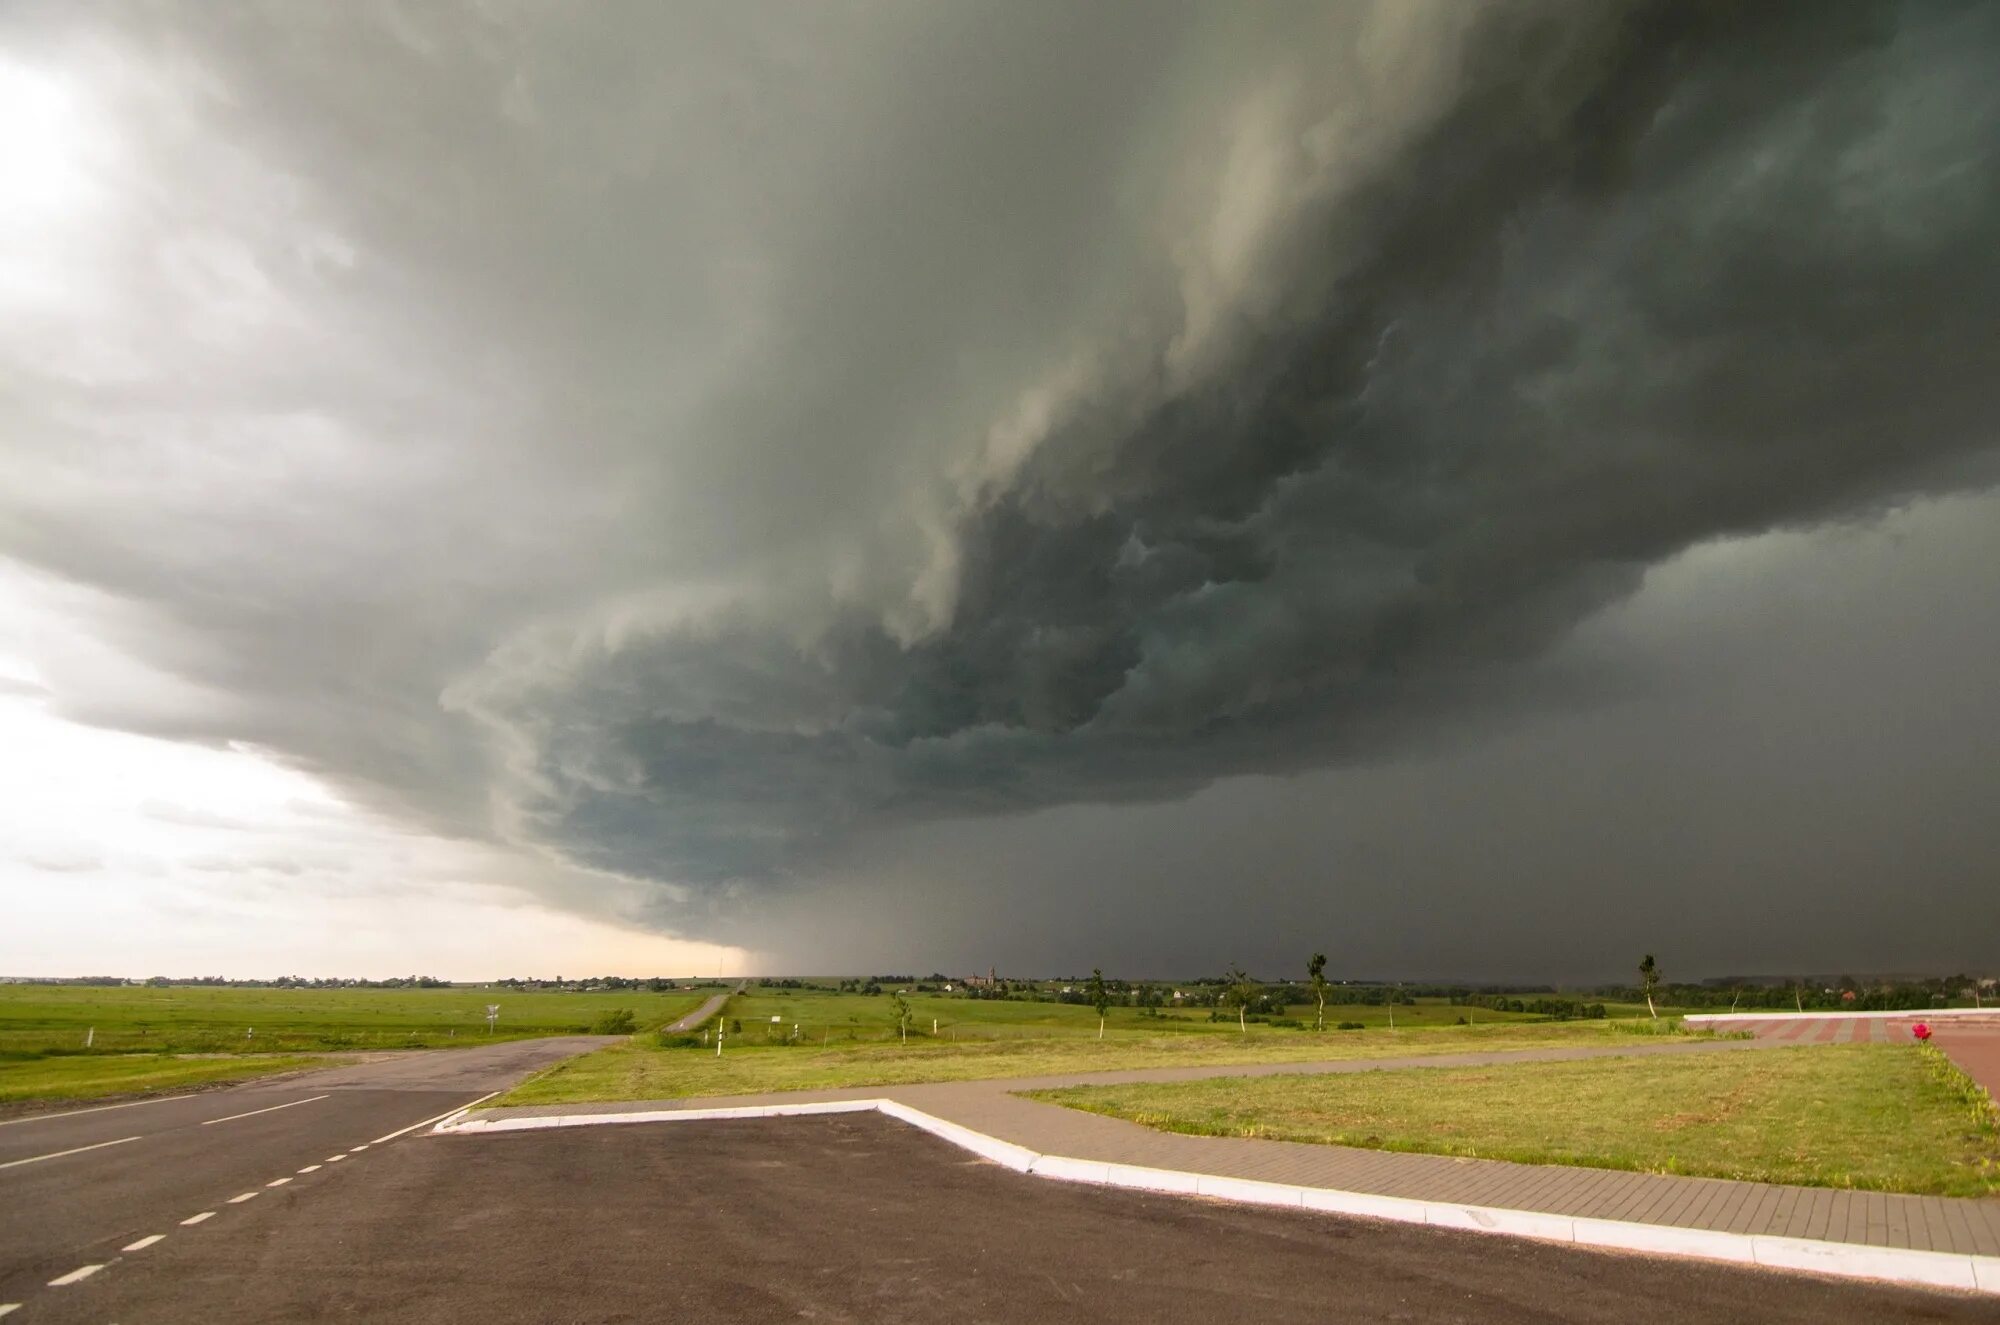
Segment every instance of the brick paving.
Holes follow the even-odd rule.
[[[1330,1073],[1662,1054],[1757,1051],[1844,1024],[1825,1020],[1821,1025],[1795,1030],[1788,1023],[1761,1023],[1790,1031],[1791,1035],[1645,1046],[1521,1051],[1365,1060],[1144,1069],[1016,1079],[883,1086],[728,1097],[537,1106],[482,1111],[480,1117],[566,1116],[884,1098],[1045,1155],[1422,1200],[1678,1227],[2000,1257],[2000,1199],[1949,1199],[1412,1154],[1273,1140],[1186,1136],[1024,1098],[1014,1092],[1063,1086],[1303,1073]],[[1981,1035],[1992,1056],[1978,1060],[2000,1071],[2000,1036],[1968,1027],[1951,1033],[1964,1040]]]
[[[2000,1025],[1954,1024],[1937,1028],[1934,1032],[1934,1042],[1948,1054],[1966,1074],[1987,1090],[1996,1100],[2000,1100]]]

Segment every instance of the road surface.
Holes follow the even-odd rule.
[[[94,1106],[0,1120],[0,1315],[32,1322],[50,1294],[82,1286],[103,1272],[86,1267],[115,1265],[246,1207],[290,1204],[295,1193],[336,1180],[346,1168],[393,1162],[385,1152],[405,1143],[421,1125],[513,1083],[537,1068],[610,1042],[606,1037],[570,1036],[419,1053],[193,1095]],[[81,1272],[82,1277],[52,1289],[50,1283]],[[137,1253],[123,1249],[156,1237]]]
[[[697,1029],[711,1017],[715,1015],[734,994],[741,991],[743,986],[740,982],[736,989],[712,996],[692,1012],[664,1028],[666,1033],[689,1032]]]
[[[1568,1247],[1512,1238],[1050,1182],[971,1159],[941,1141],[872,1114],[656,1126],[608,1126],[476,1136],[414,1133],[238,1207],[114,1261],[86,1281],[38,1290],[11,1325],[360,1321],[413,1325],[506,1321],[933,1322],[1428,1322],[1721,1325],[1742,1322],[1992,1322],[1994,1300]]]

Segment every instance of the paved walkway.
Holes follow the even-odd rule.
[[[1948,1054],[1964,1072],[1984,1088],[1996,1100],[2000,1100],[2000,1023],[1991,1026],[1956,1023],[1936,1029],[1933,1041]]]
[[[1013,1092],[1059,1086],[1295,1073],[1330,1073],[1639,1055],[1757,1051],[1776,1042],[1757,1039],[1327,1062],[1151,1069],[1002,1080],[886,1086],[686,1100],[632,1101],[484,1110],[481,1119],[669,1111],[884,1098],[1040,1154],[1395,1197],[1650,1225],[2000,1257],[2000,1199],[1950,1199],[1432,1156],[1268,1140],[1185,1136],[1024,1098]]]

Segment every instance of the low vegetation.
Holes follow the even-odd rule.
[[[1338,1144],[1390,1150],[1947,1196],[2000,1195],[2000,1137],[1990,1112],[1943,1059],[1909,1046],[1827,1045],[1730,1053],[1617,1058],[1275,1078],[1211,1078],[1190,1082],[1082,1087],[1034,1092],[1035,1097],[1172,1131]]]
[[[475,987],[323,988],[0,984],[0,1103],[97,1099],[118,1094],[157,1092],[290,1070],[312,1061],[294,1055],[314,1052],[459,1047],[527,1037],[582,1032],[624,1034],[669,1022],[692,1010],[705,996],[703,991],[521,991]],[[501,1011],[489,1031],[485,1008],[495,1003]]]
[[[1641,1043],[1667,1028],[1634,1021],[1547,1022],[1474,1010],[1437,1003],[1397,1008],[1398,1030],[1386,1030],[1388,1008],[1342,1007],[1354,1030],[1314,1032],[1310,1016],[1241,1023],[1233,1005],[1222,1020],[1210,1020],[1208,1008],[1172,1010],[1004,1000],[978,1001],[919,994],[871,996],[810,989],[763,989],[734,997],[723,1014],[724,1043],[719,1056],[709,1035],[649,1036],[562,1063],[523,1084],[496,1104],[712,1096],[942,1081],[1040,1076],[1132,1068],[1343,1059],[1530,1048]]]
[[[248,1079],[312,1067],[325,1060],[309,1057],[271,1055],[196,1057],[156,1054],[124,1054],[116,1055],[64,1055],[0,1061],[0,1106],[103,1098],[116,1095],[158,1093]]]
[[[0,1057],[89,1048],[94,1052],[242,1053],[457,1047],[494,1040],[586,1032],[605,1015],[629,1009],[639,1029],[668,1023],[696,1007],[708,991],[529,992],[474,986],[379,989],[186,986],[63,986],[0,984]],[[486,1006],[498,1005],[499,1013],[489,1031]]]

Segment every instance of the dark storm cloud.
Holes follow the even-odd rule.
[[[1290,770],[1379,747],[1506,664],[1545,647],[1582,615],[1632,587],[1646,566],[1703,538],[1816,519],[1949,483],[1939,465],[1991,446],[1997,164],[1985,129],[1923,106],[1906,80],[1952,59],[1945,32],[1903,32],[1889,12],[1671,11],[1633,16],[1580,51],[1559,41],[1560,25],[1507,14],[1479,32],[1438,123],[1356,188],[1288,220],[1283,284],[1312,292],[1294,311],[1243,333],[1224,361],[1185,386],[1113,383],[1056,421],[1028,463],[957,525],[957,586],[949,622],[909,644],[869,619],[846,619],[803,647],[752,623],[636,644],[526,708],[548,704],[538,773],[556,788],[539,829],[597,864],[701,878],[761,877],[800,864],[853,825],[1080,801],[1175,797],[1229,772]],[[609,755],[621,774],[605,782],[579,772]]]
[[[101,312],[49,311],[3,348],[30,391],[12,406],[0,550],[113,596],[99,624],[159,669],[158,695],[70,687],[67,712],[185,739],[256,741],[402,813],[661,884],[657,919],[718,932],[773,886],[815,882],[863,836],[965,817],[1182,797],[1224,778],[1368,761],[1430,744],[1493,710],[1558,708],[1593,682],[1523,669],[1662,561],[1705,539],[1816,524],[1977,481],[2000,415],[2000,159],[2000,16],[1980,5],[1371,6],[652,9],[610,22],[529,9],[32,11],[24,48],[96,73],[124,115],[156,110],[129,156],[142,179],[192,178],[193,194],[147,193],[142,250],[108,249],[145,345],[101,344]]]

